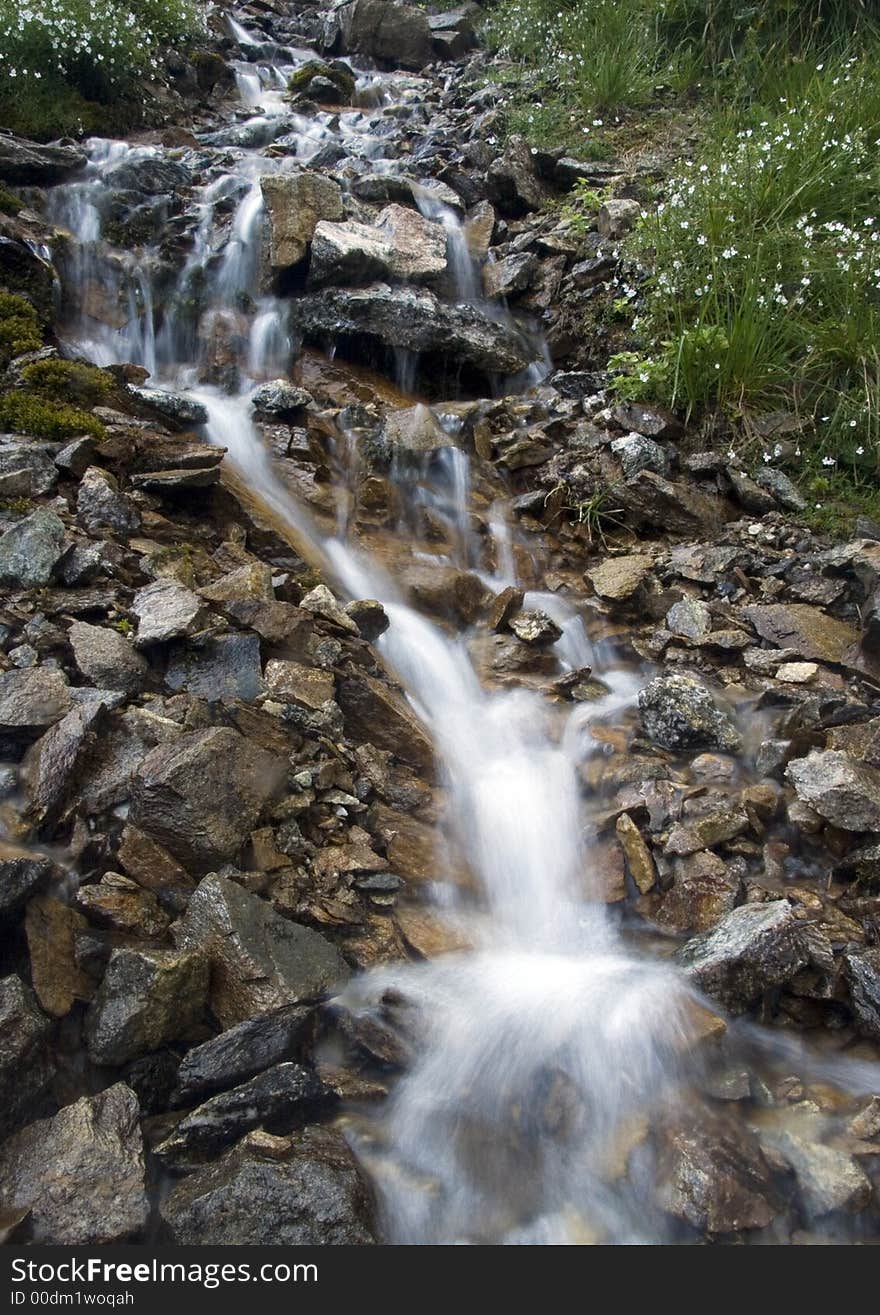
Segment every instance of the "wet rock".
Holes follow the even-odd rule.
[[[270,222],[270,257],[273,268],[278,269],[297,264],[305,255],[320,220],[339,221],[345,218],[341,190],[335,182],[318,172],[300,172],[268,175],[261,179],[261,187]]]
[[[93,534],[108,528],[122,535],[136,530],[140,527],[140,514],[130,499],[119,491],[117,483],[113,476],[99,467],[91,466],[85,471],[80,484],[77,499],[77,515],[84,527]]]
[[[129,159],[111,170],[106,179],[109,186],[119,191],[133,191],[148,195],[170,193],[189,186],[192,182],[192,176],[188,168],[178,161],[157,154],[139,159]]]
[[[47,856],[38,851],[19,847],[0,840],[0,917],[5,917],[23,907],[31,897],[36,895],[50,884],[63,878],[63,871]]]
[[[712,618],[708,606],[700,600],[685,598],[674,604],[666,615],[665,626],[674,635],[697,641],[704,639],[712,629]]]
[[[119,865],[143,888],[155,892],[161,904],[175,913],[183,912],[195,887],[195,882],[167,850],[135,827],[127,824],[123,831],[117,854]]]
[[[859,1033],[880,1042],[880,949],[871,947],[862,950],[846,952],[843,957],[844,976],[848,987],[850,1000]]]
[[[637,826],[628,813],[622,813],[618,818],[616,824],[616,833],[624,854],[628,871],[640,893],[645,894],[655,887],[657,875],[653,857]]]
[[[661,1148],[658,1169],[657,1200],[663,1209],[700,1230],[714,1235],[766,1227],[777,1215],[780,1204],[773,1186],[771,1171],[756,1137],[741,1122],[726,1114],[714,1114],[702,1109],[696,1117],[684,1115],[678,1123],[666,1131]]]
[[[260,385],[251,396],[252,407],[258,414],[285,419],[293,419],[313,402],[312,395],[304,389],[295,386],[283,379],[278,379]]]
[[[509,140],[502,154],[492,161],[486,174],[486,188],[488,197],[504,215],[518,216],[541,207],[548,197],[548,191],[538,172],[530,147],[523,137],[514,134]]]
[[[266,686],[272,698],[280,702],[292,702],[301,704],[309,708],[318,709],[335,697],[335,678],[332,672],[290,661],[273,659],[266,664],[265,677]]]
[[[195,1158],[206,1158],[254,1128],[261,1128],[272,1133],[286,1133],[314,1119],[335,1102],[334,1094],[313,1071],[297,1063],[285,1062],[268,1069],[241,1085],[213,1096],[184,1117],[171,1135],[154,1149],[160,1160],[173,1162]]]
[[[493,600],[489,614],[488,623],[491,631],[498,632],[506,628],[511,617],[522,608],[524,600],[524,591],[514,586],[509,586],[501,591]]]
[[[633,554],[608,559],[596,567],[587,572],[587,577],[598,595],[610,601],[617,602],[629,600],[644,583],[652,568],[652,561],[648,556]]]
[[[534,353],[513,329],[491,320],[476,306],[443,303],[427,290],[392,286],[379,283],[363,289],[329,289],[308,294],[292,303],[291,312],[296,326],[311,340],[333,339],[341,335],[352,336],[366,335],[392,347],[402,347],[415,352],[432,352],[448,358],[467,361],[488,373],[516,373],[531,362]]]
[[[838,1211],[850,1213],[863,1209],[870,1201],[872,1194],[872,1184],[852,1156],[842,1151],[787,1130],[773,1143],[794,1171],[809,1216],[821,1216]]]
[[[806,758],[794,759],[788,765],[785,774],[796,790],[798,798],[834,825],[846,831],[861,831],[880,830],[880,770],[851,758],[846,752],[813,750]]]
[[[145,659],[137,653],[124,635],[111,627],[94,626],[81,621],[75,621],[68,633],[77,667],[84,678],[97,687],[122,691],[132,696],[143,687],[149,668]]]
[[[483,291],[485,296],[492,299],[509,298],[520,292],[524,292],[529,286],[538,268],[538,258],[534,253],[524,252],[508,256],[496,261],[490,261],[483,267],[482,274]]]
[[[639,202],[624,198],[609,198],[600,208],[597,215],[597,226],[600,236],[613,240],[621,238],[634,227],[638,220],[642,208]]]
[[[213,728],[187,733],[152,750],[141,763],[132,782],[131,822],[188,867],[201,872],[235,858],[268,802],[276,795],[283,781],[283,764],[272,755],[256,747],[231,728]]]
[[[778,900],[767,903],[742,905],[726,915],[712,931],[695,937],[679,950],[676,957],[691,979],[701,990],[734,1012],[741,1012],[761,997],[767,991],[788,981],[806,964],[808,957],[798,923],[787,900]]]
[[[146,1227],[149,1203],[145,1192],[143,1146],[138,1123],[139,1110],[136,1096],[121,1082],[92,1097],[85,1097],[61,1110],[55,1117],[32,1123],[0,1148],[0,1207],[29,1209],[29,1227],[34,1242],[67,1246],[117,1243],[136,1237]]]
[[[128,877],[111,872],[104,874],[100,882],[79,886],[76,897],[76,905],[88,915],[90,922],[98,926],[146,940],[161,937],[167,930],[170,921],[160,907],[156,896]]]
[[[651,438],[635,433],[630,433],[614,439],[611,444],[611,451],[620,461],[625,478],[630,479],[643,470],[653,471],[660,475],[667,475],[671,467],[671,461],[666,451]]]
[[[22,776],[27,789],[29,820],[40,826],[57,822],[78,785],[83,765],[93,750],[105,716],[105,706],[99,698],[95,701],[73,709],[52,727],[28,750],[23,763]]]
[[[45,508],[40,508],[15,525],[0,537],[0,582],[20,588],[40,588],[49,583],[66,547],[66,533],[63,523],[55,513]]]
[[[293,1005],[240,1023],[227,1029],[219,1035],[187,1052],[179,1068],[176,1104],[186,1105],[222,1090],[236,1086],[259,1073],[285,1061],[298,1058],[314,1032],[315,1011],[311,1007]]]
[[[687,856],[723,843],[741,834],[749,828],[749,819],[745,811],[732,807],[712,811],[701,816],[677,823],[670,832],[664,853],[677,856]]]
[[[194,399],[162,389],[143,386],[128,385],[128,391],[134,399],[150,412],[175,428],[184,429],[201,426],[208,422],[208,413],[203,404]]]
[[[338,7],[334,14],[336,21],[333,36],[341,53],[367,55],[393,68],[421,70],[435,57],[433,37],[428,15],[418,7],[396,0],[355,0],[349,4]]]
[[[562,628],[544,612],[539,610],[521,611],[512,616],[508,623],[513,634],[524,643],[538,647],[546,647],[555,643],[562,635]]]
[[[86,164],[86,157],[79,149],[69,146],[40,144],[5,133],[0,136],[0,178],[14,185],[51,185],[62,181]]]
[[[207,611],[201,598],[183,585],[172,579],[161,578],[140,590],[135,594],[131,607],[139,622],[135,643],[138,649],[195,634],[206,621]]]
[[[217,636],[209,636],[185,647],[177,647],[169,654],[164,683],[173,691],[187,690],[190,694],[212,702],[237,700],[254,701],[263,691],[263,686],[259,636],[254,634],[233,633]]]
[[[207,997],[209,978],[208,960],[199,949],[177,952],[142,948],[120,948],[113,951],[104,978],[87,1015],[86,1032],[89,1055],[95,1064],[118,1066],[186,1035],[199,1019]]]
[[[456,619],[465,625],[473,623],[486,605],[488,593],[485,585],[476,573],[461,570],[455,567],[438,564],[417,567],[407,571],[406,579],[410,598],[419,607],[437,616]]]
[[[10,671],[0,675],[0,733],[30,738],[56,723],[70,710],[72,700],[70,689],[64,676],[59,670],[49,667],[31,667],[20,670]]]
[[[49,896],[37,896],[28,904],[25,925],[33,986],[41,1006],[50,1015],[57,1018],[65,1016],[77,1001],[89,1001],[94,993],[94,982],[77,963],[75,949],[76,936],[89,928],[86,919],[73,908]]]
[[[350,971],[336,949],[317,932],[283,918],[262,899],[223,877],[209,876],[200,883],[177,930],[181,946],[201,949],[211,962],[210,1006],[224,1027],[286,1006],[320,998],[348,977]]]
[[[680,931],[704,932],[715,926],[723,916],[734,908],[740,891],[741,881],[717,855],[706,852],[694,854],[677,867],[672,886],[665,894],[656,915],[657,922],[664,926]]]
[[[761,637],[778,648],[790,650],[792,656],[836,664],[845,664],[858,649],[859,633],[852,627],[817,608],[806,604],[772,604],[743,607],[743,616],[747,618]]]
[[[365,1244],[373,1241],[369,1190],[340,1130],[315,1125],[284,1139],[254,1134],[215,1163],[196,1170],[179,1183],[161,1205],[161,1215],[171,1240],[180,1245],[320,1245]]]
[[[54,1069],[49,1053],[50,1021],[38,1006],[33,993],[17,976],[11,975],[0,979],[0,1137],[5,1137],[33,1117],[52,1080]]]
[[[389,628],[390,622],[383,606],[378,600],[372,599],[354,600],[345,606],[345,613],[354,620],[363,638],[372,644]]]
[[[677,674],[657,676],[639,695],[639,708],[645,733],[656,743],[671,751],[702,749],[736,752],[741,748],[741,737],[729,716],[718,707],[709,691],[695,678]]]
[[[299,65],[289,79],[286,100],[309,99],[339,105],[351,105],[355,91],[356,81],[349,67],[341,61],[328,62],[320,59],[310,59]]]
[[[337,679],[337,701],[343,713],[348,734],[358,743],[371,743],[379,748],[391,751],[404,761],[418,768],[427,769],[433,767],[433,747],[421,724],[399,693],[363,671],[352,672]]]
[[[309,285],[316,288],[330,284],[347,285],[385,280],[407,283],[431,282],[441,276],[446,270],[446,235],[442,225],[423,218],[417,211],[398,205],[388,205],[378,216],[374,226],[354,222],[342,223],[319,222],[314,232],[309,270]]]

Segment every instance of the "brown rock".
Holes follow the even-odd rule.
[[[273,659],[266,663],[265,681],[272,698],[277,701],[298,703],[313,709],[320,709],[326,702],[334,700],[335,690],[335,679],[332,672],[290,661]]]
[[[637,826],[628,813],[623,813],[617,818],[616,827],[617,837],[623,849],[628,870],[640,893],[647,894],[656,884],[656,869],[652,855]]]
[[[337,685],[337,701],[343,713],[348,734],[359,743],[371,743],[382,749],[387,749],[415,767],[425,770],[433,767],[433,747],[421,724],[397,690],[364,672],[350,669],[349,673],[339,677]]]
[[[642,554],[631,554],[607,559],[603,563],[587,572],[587,578],[598,595],[610,601],[624,601],[632,597],[645,581],[652,568],[652,559]]]
[[[77,1000],[89,1001],[94,993],[94,981],[77,965],[75,953],[75,937],[77,932],[88,929],[86,919],[78,912],[60,901],[47,896],[38,896],[31,900],[26,911],[25,926],[34,991],[43,1009],[54,1017],[64,1017]]]

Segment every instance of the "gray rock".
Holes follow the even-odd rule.
[[[176,192],[191,185],[193,180],[190,170],[181,163],[158,154],[135,160],[128,160],[112,169],[106,176],[105,183],[114,190],[138,192],[150,196]]]
[[[794,483],[783,471],[771,466],[765,466],[757,471],[755,475],[755,482],[763,489],[770,493],[775,500],[786,510],[794,512],[802,512],[807,506],[806,500],[799,491]]]
[[[702,749],[736,752],[741,748],[741,738],[731,718],[718,707],[709,691],[693,677],[675,674],[657,676],[639,695],[639,707],[644,731],[654,742],[671,751]]]
[[[449,304],[441,302],[428,290],[391,286],[380,283],[361,289],[331,289],[310,293],[292,303],[291,314],[295,324],[309,339],[318,340],[345,335],[365,335],[393,347],[400,347],[417,352],[432,352],[446,358],[466,361],[488,373],[510,374],[525,368],[534,358],[533,349],[511,328],[491,320],[477,307],[466,304]]]
[[[670,412],[662,408],[635,402],[617,404],[612,411],[612,420],[622,429],[655,439],[675,439],[682,436],[684,431],[681,422]]]
[[[208,420],[208,413],[203,404],[194,399],[161,389],[142,386],[129,385],[128,390],[132,397],[150,412],[177,428],[183,429],[206,424]]]
[[[136,694],[143,686],[150,667],[123,634],[109,626],[95,626],[76,620],[68,631],[77,667],[84,677],[98,687],[122,691],[129,695]]]
[[[4,133],[0,137],[0,177],[6,182],[23,185],[49,185],[60,182],[86,164],[86,157],[79,149],[69,146],[39,144]]]
[[[183,1118],[172,1134],[155,1148],[156,1155],[165,1162],[179,1162],[212,1155],[253,1128],[261,1128],[272,1133],[287,1133],[318,1116],[336,1101],[335,1095],[313,1071],[297,1063],[285,1062],[263,1072],[241,1085],[212,1097]]]
[[[119,948],[113,951],[103,980],[87,1015],[86,1032],[89,1055],[95,1064],[118,1066],[187,1035],[200,1017],[207,998],[209,979],[208,959],[199,950],[179,952],[140,948]]]
[[[276,796],[283,784],[285,763],[255,746],[233,729],[214,727],[185,734],[168,743],[159,744],[143,759],[133,779],[130,821],[137,828],[161,844],[186,867],[201,873],[235,858],[266,805]]]
[[[639,218],[642,208],[639,202],[625,198],[609,198],[599,209],[597,217],[597,226],[600,236],[614,241],[622,237],[634,227]]]
[[[540,208],[548,198],[548,191],[538,172],[534,156],[526,140],[518,135],[513,135],[508,141],[503,152],[492,161],[486,174],[486,190],[488,197],[505,215],[518,216]]]
[[[96,699],[75,707],[48,730],[28,751],[24,759],[22,773],[28,796],[28,819],[38,826],[57,822],[70,796],[79,784],[82,765],[95,746],[105,714],[105,707],[100,695]]]
[[[880,770],[857,760],[842,751],[813,750],[807,757],[790,761],[786,770],[786,776],[795,788],[798,798],[835,826],[848,831],[880,831]]]
[[[497,261],[488,262],[482,269],[482,279],[484,295],[492,299],[513,297],[516,293],[525,291],[529,286],[538,268],[538,258],[533,252],[514,253]]]
[[[4,499],[26,498],[30,499],[48,494],[58,481],[58,472],[52,448],[48,445],[43,446],[33,443],[6,442],[0,445],[0,496]]]
[[[712,617],[708,606],[700,600],[685,597],[671,607],[666,616],[665,621],[666,628],[674,635],[698,641],[706,637],[712,629]]]
[[[676,959],[696,986],[733,1012],[742,1012],[769,990],[782,985],[793,977],[809,960],[800,927],[787,900],[782,899],[763,904],[745,904],[727,914],[713,930],[693,938],[678,951]]]
[[[184,1105],[237,1085],[277,1064],[301,1057],[301,1053],[311,1040],[315,1029],[315,1011],[312,1007],[293,1005],[240,1023],[228,1028],[217,1036],[188,1051],[180,1065],[175,1104]]]
[[[77,500],[77,514],[84,527],[91,533],[96,533],[103,529],[110,529],[123,535],[136,530],[140,527],[140,514],[130,499],[119,491],[117,483],[113,476],[99,467],[90,466],[85,472],[80,483]]]
[[[309,270],[309,286],[315,288],[331,284],[347,286],[386,280],[409,283],[431,282],[446,271],[446,236],[442,225],[432,222],[410,208],[390,204],[377,217],[376,224],[318,222],[314,232]]]
[[[270,222],[270,260],[273,268],[278,269],[296,265],[306,254],[318,223],[322,220],[339,221],[345,217],[341,190],[335,182],[319,173],[305,172],[267,175],[260,182]]]
[[[30,667],[20,670],[10,671],[0,675],[0,732],[30,738],[57,722],[70,710],[72,701],[69,686],[62,672],[52,667]]]
[[[349,976],[349,971],[339,952],[317,932],[282,917],[268,903],[229,880],[212,874],[200,883],[176,932],[181,947],[202,949],[212,963],[210,1006],[225,1028],[285,1006],[319,999]]]
[[[32,991],[18,976],[10,975],[0,980],[0,1138],[6,1137],[33,1117],[53,1078],[54,1068],[48,1049],[51,1027],[50,1021],[39,1007]]]
[[[233,633],[209,638],[198,644],[175,650],[170,653],[165,678],[166,685],[174,691],[187,690],[190,694],[212,701],[255,700],[263,691],[259,636],[254,634]]]
[[[769,604],[744,607],[743,614],[761,637],[777,647],[789,650],[792,657],[846,665],[852,661],[859,644],[859,634],[852,626],[829,615],[819,608],[805,604]]]
[[[139,1108],[135,1094],[121,1082],[92,1097],[83,1097],[54,1116],[31,1124],[0,1147],[0,1205],[5,1210],[28,1210],[31,1235],[35,1243],[70,1246],[117,1243],[139,1236],[146,1226],[149,1209],[145,1187],[143,1144],[138,1124]]]
[[[843,1151],[809,1139],[790,1130],[779,1135],[774,1144],[794,1170],[808,1216],[819,1217],[838,1211],[849,1213],[861,1210],[870,1202],[872,1195],[871,1182],[852,1156]]]
[[[71,440],[58,451],[54,458],[55,464],[59,469],[68,473],[79,479],[93,462],[96,449],[95,439],[88,434]]]
[[[771,492],[761,486],[753,480],[744,472],[733,466],[727,466],[726,472],[736,498],[745,510],[755,515],[761,516],[773,511],[777,508],[777,502]]]
[[[262,1139],[250,1138],[215,1162],[188,1175],[161,1204],[161,1216],[172,1241],[181,1245],[356,1245],[374,1242],[370,1193],[355,1160],[341,1133],[333,1127],[312,1126],[292,1135],[283,1145],[273,1141],[261,1156]]]
[[[336,8],[330,41],[343,53],[367,55],[388,66],[418,71],[425,67],[435,57],[435,46],[428,16],[421,8],[398,0],[353,0],[348,4]]]
[[[64,872],[47,856],[38,851],[19,847],[0,840],[0,917],[5,917],[21,908],[31,897],[46,888],[51,881],[60,879]]]
[[[259,414],[286,419],[292,418],[311,404],[313,400],[311,394],[304,389],[295,386],[282,378],[262,384],[253,392],[251,400],[254,411]]]
[[[542,647],[554,644],[562,635],[562,628],[544,612],[539,610],[519,611],[509,619],[508,626],[518,639],[527,644]]]
[[[383,606],[378,600],[372,599],[354,600],[345,606],[344,611],[356,624],[363,638],[372,643],[388,629],[390,622]]]
[[[135,593],[131,608],[139,621],[135,644],[140,648],[188,636],[195,633],[206,623],[207,613],[203,600],[183,585],[172,579],[161,578]]]
[[[614,439],[611,444],[611,452],[620,460],[624,475],[627,479],[632,478],[643,470],[650,470],[662,476],[669,474],[671,466],[669,455],[659,444],[649,437],[633,432]]]
[[[843,957],[844,976],[849,990],[850,1000],[858,1029],[862,1034],[876,1041],[880,1041],[880,948],[871,947],[845,953]]]
[[[48,584],[65,550],[66,533],[63,523],[55,513],[45,508],[40,508],[8,530],[0,539],[0,582],[20,588],[38,588]]]

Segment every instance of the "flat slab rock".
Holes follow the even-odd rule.
[[[829,662],[835,664],[850,664],[857,653],[860,635],[853,627],[808,604],[772,604],[744,607],[742,613],[762,638],[782,649],[790,649],[803,659]]]
[[[678,951],[676,958],[690,979],[698,988],[733,1012],[742,1012],[769,990],[790,980],[809,960],[801,929],[788,901],[783,899],[761,904],[746,904],[732,910],[710,931],[693,938]]]
[[[807,804],[833,825],[847,831],[880,831],[880,770],[853,758],[843,751],[814,751],[806,757],[791,761],[785,772],[801,801]]]

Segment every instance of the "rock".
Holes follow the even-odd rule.
[[[83,152],[73,146],[49,145],[39,144],[4,132],[0,137],[0,179],[14,185],[51,185],[62,181],[86,164],[87,160]]]
[[[770,604],[749,606],[742,609],[743,616],[748,619],[762,638],[779,648],[790,650],[792,654],[802,659],[846,665],[858,650],[859,634],[854,628],[817,608],[806,604]]]
[[[207,613],[202,599],[177,581],[167,578],[161,578],[141,589],[135,594],[131,607],[139,622],[135,643],[138,648],[165,642],[194,634],[204,625]]]
[[[499,593],[492,602],[488,620],[490,630],[496,633],[506,629],[512,615],[522,608],[524,600],[524,591],[516,586],[508,586]]]
[[[701,816],[679,822],[671,830],[664,851],[667,855],[688,856],[724,843],[749,829],[749,818],[747,812],[731,807],[709,812]]]
[[[31,1124],[0,1147],[0,1207],[28,1209],[31,1234],[35,1243],[69,1246],[119,1243],[139,1236],[146,1226],[149,1209],[145,1188],[143,1144],[138,1124],[139,1108],[134,1092],[120,1082],[93,1097],[83,1097],[54,1116]]]
[[[201,949],[211,962],[210,1006],[216,1016],[226,1027],[285,1006],[318,999],[347,978],[350,972],[336,949],[320,934],[280,916],[269,904],[226,878],[212,875],[201,881],[176,932],[181,946]]]
[[[367,55],[395,69],[402,68],[417,71],[425,67],[435,56],[434,40],[428,15],[418,7],[397,0],[353,0],[353,2],[337,8],[335,13],[338,23],[338,39],[342,53]]]
[[[324,584],[315,587],[301,599],[300,605],[303,610],[323,618],[348,634],[358,635],[358,630],[356,625],[340,606],[333,594]]]
[[[362,1244],[373,1242],[369,1189],[341,1132],[333,1128],[312,1126],[283,1140],[253,1135],[214,1163],[195,1170],[173,1189],[160,1206],[162,1218],[171,1240],[178,1245],[282,1245],[286,1246]]]
[[[191,185],[193,180],[189,169],[181,162],[156,154],[137,159],[128,159],[110,171],[106,178],[108,185],[119,191],[133,191],[149,196],[171,193]]]
[[[180,1065],[176,1103],[183,1105],[238,1085],[259,1073],[287,1060],[300,1058],[303,1047],[309,1042],[314,1031],[315,1011],[312,1007],[293,1005],[247,1020],[228,1028],[217,1036],[188,1051]]]
[[[50,1021],[40,1009],[32,991],[14,974],[0,979],[0,1139],[7,1136],[33,1117],[53,1078],[54,1067],[49,1055]],[[0,1183],[0,1199],[4,1189]]]
[[[698,642],[706,637],[712,629],[712,617],[708,607],[704,602],[687,597],[670,607],[665,619],[666,628],[674,635],[690,639]]]
[[[128,393],[147,410],[175,428],[184,429],[201,426],[208,422],[208,413],[203,404],[194,399],[162,389],[129,384]]]
[[[75,941],[78,934],[88,930],[88,924],[82,915],[59,900],[46,896],[37,896],[28,904],[25,925],[33,986],[42,1008],[54,1018],[64,1017],[77,1001],[89,1001],[94,993],[94,981],[79,966],[76,960]]]
[[[494,208],[488,201],[482,200],[469,211],[463,227],[463,233],[470,258],[477,263],[482,262],[488,254],[497,220]]]
[[[48,494],[58,481],[58,469],[53,458],[53,450],[49,445],[41,446],[32,442],[22,443],[12,441],[4,442],[0,438],[0,495],[5,501],[17,498],[33,499]]]
[[[256,388],[251,396],[251,401],[254,411],[259,414],[288,420],[296,417],[313,402],[312,396],[305,389],[297,387],[283,379],[277,379],[263,384]]]
[[[616,602],[624,601],[632,597],[644,583],[652,568],[652,558],[639,554],[608,558],[597,567],[587,571],[587,577],[593,588],[600,597]]]
[[[764,489],[737,467],[728,465],[726,469],[726,473],[734,492],[735,497],[744,509],[754,515],[761,516],[773,511],[778,507],[775,499],[770,492]]]
[[[330,289],[309,293],[291,303],[291,313],[294,323],[310,341],[332,340],[342,335],[358,337],[364,335],[386,345],[468,362],[487,373],[515,374],[533,361],[533,351],[514,329],[492,320],[478,307],[463,303],[450,304],[442,302],[427,290],[378,283],[366,288]]]
[[[0,537],[0,582],[18,588],[39,588],[48,585],[66,549],[66,533],[63,523],[55,513],[45,508],[40,508],[16,524]]]
[[[100,698],[73,709],[47,731],[28,751],[23,761],[22,776],[27,789],[29,820],[39,826],[57,823],[81,777],[81,769],[95,747],[98,734],[105,716],[105,703]]]
[[[52,667],[31,667],[20,670],[10,671],[0,675],[0,733],[30,738],[56,723],[70,710],[72,700],[70,689],[62,672]]]
[[[188,468],[165,470],[157,470],[146,473],[132,474],[131,481],[133,488],[158,494],[171,493],[208,488],[219,482],[220,472],[219,463],[211,467]]]
[[[210,1156],[255,1127],[273,1133],[287,1133],[315,1118],[335,1101],[335,1096],[314,1072],[297,1063],[285,1062],[268,1069],[241,1085],[213,1096],[184,1117],[171,1135],[154,1149],[159,1160],[173,1162]]]
[[[554,644],[562,635],[562,628],[544,612],[539,610],[517,612],[508,622],[510,630],[522,642],[539,647],[544,647]]]
[[[261,189],[270,220],[270,259],[273,268],[278,269],[297,264],[305,255],[320,220],[337,221],[345,218],[341,190],[337,184],[318,172],[299,172],[268,175],[261,179]]]
[[[212,584],[199,590],[199,594],[205,601],[222,605],[232,603],[258,600],[273,601],[275,597],[272,581],[272,570],[269,565],[259,562],[248,562],[226,574]]]
[[[662,1142],[657,1174],[657,1200],[662,1208],[696,1228],[712,1234],[722,1234],[766,1227],[777,1215],[780,1204],[773,1186],[771,1172],[757,1139],[742,1122],[729,1115],[701,1110],[695,1115],[685,1114],[666,1132]]]
[[[406,578],[409,596],[416,606],[443,618],[454,618],[464,625],[472,624],[478,617],[485,606],[488,596],[486,587],[477,573],[462,570],[456,567],[438,564],[418,566],[407,571]]]
[[[765,466],[756,472],[755,481],[760,487],[770,493],[777,503],[786,510],[797,513],[805,510],[807,503],[791,479],[782,471],[776,468]]]
[[[373,743],[378,748],[388,750],[416,768],[426,770],[433,767],[433,747],[420,722],[399,693],[363,671],[353,671],[339,678],[337,684],[337,701],[343,713],[348,734],[358,743]]]
[[[164,847],[184,865],[200,873],[235,858],[266,805],[275,797],[283,782],[284,763],[253,745],[233,729],[214,727],[185,734],[168,743],[158,745],[142,760],[132,783],[130,822]]]
[[[807,804],[829,822],[845,831],[880,831],[880,770],[851,758],[846,752],[813,750],[806,758],[792,759],[785,771],[802,802]]]
[[[677,952],[676,958],[697,987],[733,1012],[742,1012],[768,991],[787,982],[806,964],[808,957],[798,923],[787,900],[781,899],[773,902],[743,905],[727,914],[713,930],[693,938]]]
[[[125,824],[117,854],[118,861],[126,873],[145,889],[153,891],[163,905],[175,913],[183,912],[196,885],[182,866],[159,844],[130,824]]]
[[[658,923],[678,931],[704,932],[715,926],[721,918],[735,907],[741,884],[739,877],[728,871],[727,865],[715,853],[694,853],[677,868],[672,887],[666,892],[655,916]]]
[[[84,678],[97,687],[122,691],[133,696],[143,687],[149,670],[146,660],[136,652],[125,636],[111,627],[95,626],[75,620],[68,633],[77,667]]]
[[[741,748],[741,738],[730,717],[718,707],[708,690],[694,678],[678,674],[669,674],[657,677],[639,693],[639,708],[645,733],[656,743],[673,752],[702,749],[736,752]]]
[[[865,949],[846,952],[843,957],[844,976],[848,987],[850,1000],[859,1032],[875,1041],[880,1041],[880,948],[870,947]]]
[[[523,137],[515,135],[509,139],[503,152],[492,161],[486,174],[486,191],[488,198],[503,214],[516,217],[540,208],[548,198],[548,191],[540,177],[530,147]]]
[[[140,525],[140,514],[130,499],[119,491],[117,483],[113,476],[99,467],[90,466],[85,472],[80,483],[77,499],[77,514],[85,529],[94,534],[103,529],[109,529],[123,535],[138,529]]]
[[[799,1135],[791,1131],[785,1131],[774,1142],[775,1147],[789,1163],[794,1171],[807,1213],[816,1218],[838,1211],[850,1213],[864,1209],[873,1195],[871,1183],[852,1156],[842,1151]]]
[[[716,534],[721,527],[721,504],[718,498],[702,492],[696,487],[682,481],[671,481],[651,470],[644,470],[615,489],[615,499],[635,527],[657,527],[670,534],[709,536]]]
[[[383,606],[378,600],[372,599],[354,600],[345,606],[344,611],[355,623],[363,638],[369,643],[373,643],[389,628],[390,622]]]
[[[5,917],[23,907],[29,900],[47,887],[51,882],[63,879],[64,873],[52,859],[38,851],[24,848],[0,840],[0,917]]]
[[[646,895],[656,884],[656,869],[652,855],[637,826],[628,813],[622,813],[618,818],[616,824],[616,833],[624,854],[628,871],[640,893]]]
[[[100,882],[80,885],[76,895],[76,905],[88,915],[91,924],[144,940],[156,939],[163,936],[169,925],[169,919],[160,907],[156,896],[131,879],[118,873],[108,872],[103,875]]]
[[[630,433],[614,439],[610,445],[612,453],[617,457],[621,464],[625,478],[630,479],[643,470],[653,471],[660,475],[667,475],[671,467],[671,461],[665,450],[651,438],[635,433]]]
[[[272,699],[281,702],[294,702],[318,710],[327,702],[333,700],[335,695],[335,678],[332,672],[290,661],[273,659],[266,663],[265,682]]]
[[[341,61],[330,63],[320,59],[310,59],[299,65],[288,80],[286,99],[293,101],[300,99],[308,99],[340,105],[351,105],[357,82],[349,67]]]
[[[169,655],[164,682],[173,691],[186,690],[192,695],[211,702],[240,700],[248,702],[255,700],[264,692],[259,637],[254,633],[233,633],[206,637],[188,646],[175,647]]]
[[[776,680],[784,682],[798,684],[808,683],[815,678],[819,669],[817,664],[809,662],[790,662],[781,664],[776,670]]]
[[[87,1015],[86,1033],[89,1056],[98,1065],[118,1066],[186,1035],[200,1018],[207,996],[209,980],[209,962],[199,949],[179,952],[141,948],[120,948],[113,951],[102,982]]]
[[[500,260],[487,262],[482,271],[483,294],[490,299],[508,298],[528,288],[539,266],[538,257],[529,251],[510,255]]]
[[[640,216],[642,207],[639,202],[624,198],[610,198],[600,206],[597,216],[597,226],[600,236],[613,240],[621,238],[634,227]]]
[[[683,426],[674,414],[662,408],[634,402],[616,405],[612,411],[612,418],[615,424],[624,430],[655,439],[675,439],[681,437],[684,432]]]
[[[383,280],[410,283],[430,282],[440,277],[446,270],[446,235],[442,225],[426,219],[410,208],[391,204],[378,215],[375,226],[353,222],[343,223],[319,222],[314,232],[309,270],[309,286],[317,288],[331,283],[346,286]]]

